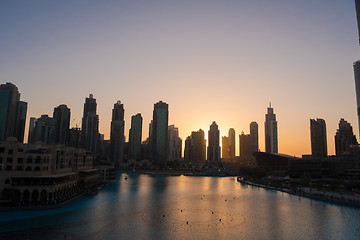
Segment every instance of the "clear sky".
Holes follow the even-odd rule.
[[[259,125],[259,147],[264,152],[264,115],[270,100],[277,116],[278,126],[279,152],[298,156],[311,153],[309,122],[310,118],[324,118],[327,125],[328,148],[329,154],[335,154],[334,137],[340,118],[344,118],[351,123],[357,136],[358,132],[354,81],[352,63],[360,57],[354,0],[180,0],[120,0],[96,1],[0,0],[0,83],[11,82],[17,85],[21,94],[21,99],[28,102],[28,117],[38,117],[42,114],[52,115],[55,106],[66,103],[71,109],[71,126],[80,125],[85,97],[92,93],[97,100],[100,123],[100,132],[109,138],[112,105],[119,99],[125,106],[125,133],[127,138],[131,116],[139,112],[143,115],[143,141],[148,137],[148,125],[152,117],[153,104],[161,99],[170,105],[169,124],[175,124],[179,129],[183,142],[192,131],[201,128],[207,133],[212,120],[218,123],[222,135],[227,135],[228,129],[232,127],[236,130],[236,145],[241,131],[248,133],[250,121],[256,121]]]

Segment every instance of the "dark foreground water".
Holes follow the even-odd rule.
[[[335,205],[270,190],[255,188],[238,183],[234,177],[213,177],[157,176],[120,174],[115,183],[110,183],[94,196],[84,197],[58,209],[32,211],[0,212],[0,238],[5,239],[155,239],[289,239],[360,239],[360,208],[355,208]]]

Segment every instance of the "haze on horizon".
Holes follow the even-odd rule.
[[[353,127],[354,132],[358,137],[355,91],[352,63],[360,57],[359,51],[354,0],[314,1],[278,0],[270,1],[264,0],[246,1],[222,0],[146,1],[142,0],[128,1],[55,1],[35,0],[31,1],[0,1],[0,83],[12,82],[19,88],[21,99],[28,102],[27,125],[25,130],[27,139],[29,117],[38,117],[42,114],[52,115],[55,106],[66,103],[71,110],[71,127],[80,126],[84,101],[91,92],[97,100],[100,123],[100,131],[108,140],[110,131],[111,111],[116,100],[121,100],[125,108],[125,133],[127,140],[131,116],[139,112],[143,115],[143,141],[148,137],[148,124],[152,118],[153,104],[161,99],[169,104],[169,123],[178,127],[183,143],[190,132],[202,128],[206,134],[212,121],[217,121],[222,136],[227,134],[230,127],[236,130],[236,154],[239,155],[238,136],[243,131],[248,134],[250,122],[255,121],[259,124],[259,148],[264,152],[264,123],[266,110],[271,100],[278,122],[279,152],[299,156],[310,153],[310,118],[324,118],[327,124],[328,154],[335,154],[334,137],[340,118],[345,118]]]

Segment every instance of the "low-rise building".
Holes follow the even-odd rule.
[[[93,154],[83,149],[78,149],[61,145],[47,145],[42,143],[26,144],[19,143],[15,138],[11,137],[4,142],[0,143],[0,190],[1,198],[17,205],[22,204],[26,205],[33,204],[48,204],[61,202],[70,199],[76,195],[83,192],[87,192],[96,187],[100,184],[99,173],[97,169],[93,169]],[[80,187],[79,183],[86,183]]]

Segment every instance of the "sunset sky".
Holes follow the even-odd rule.
[[[27,125],[29,117],[38,117],[42,114],[52,115],[54,107],[66,103],[71,110],[71,126],[80,125],[85,98],[91,93],[97,99],[101,133],[109,140],[111,113],[114,103],[120,99],[125,106],[125,133],[127,140],[131,116],[140,112],[143,117],[143,141],[148,137],[148,125],[151,120],[154,103],[161,100],[169,104],[169,123],[178,126],[183,143],[190,132],[202,128],[207,133],[213,120],[217,122],[222,136],[227,134],[230,127],[236,130],[237,156],[239,152],[238,136],[242,131],[249,133],[249,122],[256,121],[259,125],[259,149],[264,151],[264,116],[270,101],[277,116],[278,126],[279,152],[298,156],[311,153],[310,142],[310,118],[324,118],[327,124],[328,154],[335,154],[334,137],[340,118],[345,118],[352,126],[358,138],[355,92],[352,63],[360,58],[354,0],[155,0],[64,1],[32,0],[23,1],[1,0],[0,5],[0,83],[11,82],[18,86],[22,100],[28,102]]]

